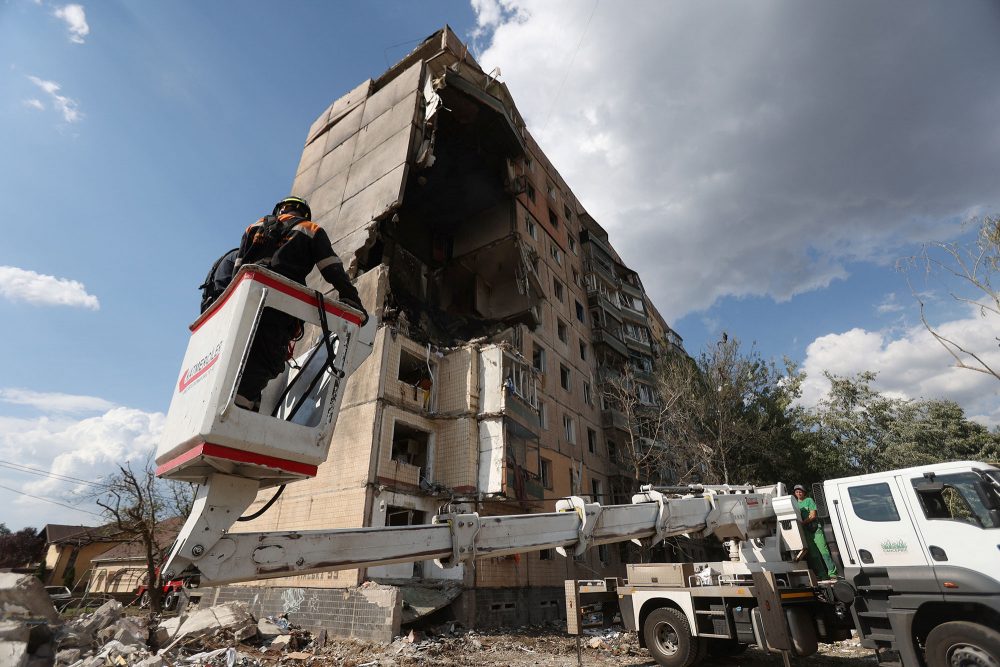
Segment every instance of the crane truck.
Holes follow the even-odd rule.
[[[299,531],[236,532],[231,529],[263,489],[276,488],[313,476],[326,457],[345,382],[371,352],[377,322],[363,323],[359,312],[258,266],[243,267],[222,297],[190,326],[192,333],[157,454],[159,476],[198,484],[193,508],[162,569],[168,576],[197,571],[203,586],[432,559],[445,568],[486,558],[554,548],[562,555],[577,555],[594,546],[631,540],[648,547],[675,536],[717,537],[729,557],[718,562],[642,563],[626,565],[626,578],[565,582],[569,631],[579,633],[581,604],[616,601],[623,621],[661,666],[690,667],[707,655],[735,654],[752,644],[787,658],[815,654],[819,643],[848,638],[852,630],[883,659],[892,654],[903,667],[1000,667],[1000,468],[977,462],[943,463],[827,481],[816,491],[841,577],[820,582],[804,563],[805,537],[796,502],[781,483],[770,486],[695,485],[665,488],[643,487],[627,505],[602,505],[579,496],[558,500],[554,512],[484,517],[462,505],[448,506],[427,525]],[[240,408],[233,402],[258,324],[266,308],[276,308],[308,324],[316,343],[266,388],[258,412]]]

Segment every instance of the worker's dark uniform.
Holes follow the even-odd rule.
[[[274,238],[268,238],[268,218],[262,218],[248,227],[243,236],[235,266],[237,271],[243,264],[258,264],[303,285],[312,267],[316,266],[325,280],[336,287],[340,300],[363,311],[358,293],[345,272],[341,261],[333,250],[327,234],[320,226],[304,218],[290,214],[277,216],[277,222],[282,225],[276,251]],[[300,320],[273,308],[266,308],[262,314],[238,391],[239,396],[253,402],[259,401],[262,391],[269,381],[281,374],[288,356],[289,344],[298,331]]]

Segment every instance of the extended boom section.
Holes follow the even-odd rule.
[[[255,487],[244,480],[215,474],[200,493],[192,519],[183,529],[166,568],[173,573],[195,567],[201,574],[203,584],[210,585],[433,559],[446,568],[473,560],[555,548],[563,555],[580,553],[593,546],[631,540],[650,545],[672,536],[721,534],[742,540],[773,531],[776,518],[769,493],[754,493],[749,487],[688,487],[686,495],[668,495],[649,488],[633,497],[633,504],[603,506],[576,496],[557,501],[556,512],[485,517],[473,512],[450,512],[437,515],[429,525],[321,530],[230,533],[227,528],[252,500]]]

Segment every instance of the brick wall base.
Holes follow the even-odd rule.
[[[369,586],[342,589],[251,586],[225,586],[201,589],[202,596],[198,606],[212,606],[233,601],[245,602],[254,616],[260,618],[287,613],[290,622],[314,632],[324,628],[330,637],[355,638],[371,641],[389,643],[400,634],[401,612],[401,599],[397,588],[389,586]]]
[[[557,587],[540,587],[536,588],[479,588],[465,591],[457,606],[466,610],[466,619],[470,610],[474,610],[474,627],[482,628],[532,625],[565,620],[564,589]]]

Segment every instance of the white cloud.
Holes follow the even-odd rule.
[[[27,419],[0,417],[0,460],[10,462],[85,481],[97,481],[116,472],[118,466],[129,462],[141,465],[154,450],[165,419],[163,413],[149,413],[125,407],[115,407],[97,416],[75,420],[56,415]],[[98,517],[0,489],[0,496],[4,503],[4,522],[10,527],[39,526],[49,523],[87,524],[96,525],[102,522]],[[0,470],[0,484],[16,489],[22,493],[47,498],[88,511],[97,511],[92,502],[83,498],[96,488],[86,484],[20,473],[3,466]]]
[[[1000,202],[1000,152],[995,150],[1000,134],[994,118],[1000,83],[990,66],[1000,59],[995,7],[983,2],[958,13],[939,3],[921,3],[919,12],[907,1],[813,3],[773,0],[739,3],[636,1],[623,10],[614,2],[593,3],[574,0],[474,0],[472,5],[485,49],[476,57],[487,72],[497,65],[533,135],[591,214],[607,229],[626,262],[639,271],[658,308],[668,320],[705,308],[723,296],[766,296],[781,301],[845,278],[852,262],[891,263],[911,242],[959,234],[958,218]]]
[[[23,104],[28,107],[33,108],[40,110],[44,110],[44,105],[39,99],[35,98],[31,98],[23,100]]]
[[[78,4],[68,4],[55,9],[53,15],[66,23],[69,31],[69,37],[70,41],[80,44],[84,44],[84,38],[89,34],[90,30],[85,14],[84,7]]]
[[[73,123],[82,119],[82,114],[79,110],[79,106],[77,101],[59,94],[61,87],[58,83],[42,79],[28,74],[28,79],[51,97],[53,106],[58,111],[62,114],[64,120],[68,123]]]
[[[884,298],[882,302],[875,307],[878,314],[883,315],[897,313],[904,311],[906,308],[897,301],[897,295],[894,293],[889,293]]]
[[[47,393],[17,388],[0,388],[0,402],[33,407],[44,412],[67,413],[80,413],[106,411],[114,408],[115,404],[104,399],[96,397],[51,392]]]
[[[954,361],[921,325],[907,330],[898,336],[857,328],[816,338],[807,348],[802,370],[808,375],[803,387],[802,404],[814,405],[828,392],[829,384],[822,374],[825,369],[843,377],[866,370],[878,371],[875,389],[900,398],[941,398],[953,400],[964,407],[966,416],[991,426],[1000,424],[1000,382],[988,375],[954,367]],[[983,358],[995,368],[1000,368],[1000,351],[996,343],[995,322],[970,312],[968,317],[943,323],[938,328],[943,335],[961,340],[972,349],[981,350]]]
[[[60,305],[89,308],[97,311],[100,306],[97,297],[87,293],[85,286],[77,281],[37,273],[32,271],[9,266],[0,266],[0,297],[5,297],[12,301],[21,301],[41,305]]]

